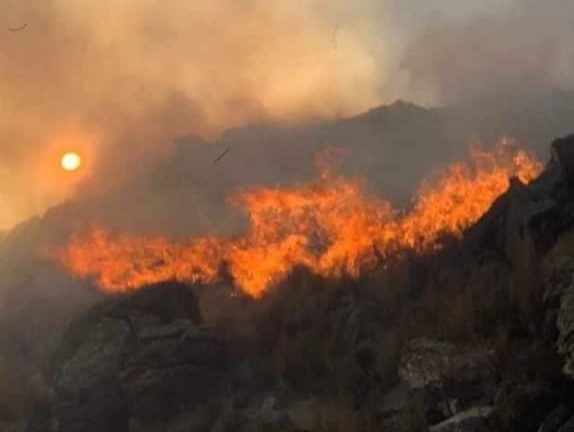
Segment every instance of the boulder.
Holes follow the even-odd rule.
[[[189,286],[175,283],[164,283],[145,288],[140,291],[114,299],[96,308],[79,322],[72,326],[65,339],[53,379],[52,421],[54,432],[122,432],[169,431],[172,424],[181,423],[181,416],[195,410],[221,391],[226,373],[226,358],[223,342],[202,326],[196,299]]]
[[[549,413],[538,429],[538,432],[558,432],[560,429],[574,414],[571,408],[565,405],[560,405]]]
[[[414,389],[432,386],[442,386],[450,370],[451,365],[456,354],[456,347],[448,343],[426,338],[420,338],[409,341],[402,351],[400,359],[398,372],[401,379]]]
[[[559,332],[558,347],[559,352],[564,358],[564,372],[570,376],[574,376],[574,292],[570,291],[564,294],[559,310],[557,323]]]
[[[558,430],[558,432],[574,432],[574,417],[572,417],[563,424]]]
[[[561,229],[559,222],[561,218],[560,213],[562,208],[545,188],[537,188],[525,185],[515,178],[510,178],[510,188],[495,201],[489,210],[466,233],[465,242],[474,253],[481,256],[493,253],[508,260],[516,268],[528,268],[555,243],[557,236]]]
[[[560,178],[564,182],[570,184],[574,183],[574,135],[570,135],[556,140],[551,144],[551,166],[556,173],[556,176]]]
[[[460,413],[440,423],[428,428],[429,432],[489,432],[492,430],[492,426],[490,425],[489,418],[493,411],[492,407],[476,407]]]
[[[545,280],[545,289],[543,301],[544,301],[546,326],[552,331],[557,327],[558,318],[564,294],[569,291],[572,291],[574,286],[574,260],[570,257],[565,257],[561,256],[555,258],[548,263]]]
[[[392,393],[388,394],[388,400],[403,401],[408,400],[407,410],[417,412],[422,417],[425,424],[436,424],[473,407],[482,404],[491,402],[495,386],[495,378],[492,366],[492,359],[493,353],[485,347],[464,348],[446,342],[425,338],[420,338],[409,341],[401,352],[398,369],[399,376],[408,387],[408,397],[398,397],[391,398]]]
[[[468,230],[464,240],[476,254],[482,255],[494,253],[507,259],[513,266],[526,269],[551,248],[560,234],[574,227],[574,202],[571,198],[574,185],[574,134],[554,141],[551,146],[551,159],[540,176],[528,185],[524,185],[517,179],[511,179],[509,190],[495,201],[487,213]]]
[[[127,407],[124,402],[117,380],[121,368],[124,346],[129,338],[129,325],[116,319],[103,318],[94,323],[93,327],[86,332],[84,341],[67,361],[62,364],[54,379],[55,400],[53,404],[56,432],[86,432],[102,430],[113,432],[120,432],[125,430],[127,423]]]
[[[548,278],[546,300],[550,308],[549,313],[551,317],[556,316],[556,323],[558,331],[558,339],[557,344],[559,353],[563,356],[564,362],[564,372],[572,377],[574,376],[574,265],[571,259],[562,259],[556,261]]]
[[[266,431],[289,432],[296,432],[297,430],[291,421],[289,411],[291,404],[278,394],[271,392],[271,393],[259,395],[252,400],[248,406],[236,412],[236,418],[241,418],[242,429],[233,429],[233,431],[240,430],[247,432],[262,432]]]

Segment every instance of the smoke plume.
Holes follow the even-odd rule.
[[[506,114],[496,111],[502,101],[522,99],[516,112],[531,104],[527,96],[574,86],[574,52],[569,43],[573,35],[574,4],[566,0],[478,0],[472,3],[453,0],[360,0],[352,3],[341,0],[238,0],[189,1],[129,0],[82,2],[72,0],[0,0],[0,201],[0,228],[5,228],[80,191],[84,195],[117,183],[145,170],[151,162],[171,155],[173,142],[177,137],[195,135],[210,139],[230,128],[260,123],[289,125],[343,118],[399,97],[422,103],[472,106],[460,142],[476,131],[484,112],[501,119]],[[88,164],[80,175],[64,175],[58,167],[57,158],[68,149],[80,150]],[[477,99],[490,101],[478,110]]]
[[[532,0],[492,1],[473,13],[458,17],[442,18],[436,15],[423,26],[419,22],[417,32],[413,32],[403,54],[402,67],[409,77],[412,92],[435,103],[448,104],[475,103],[479,100],[503,100],[543,94],[560,89],[571,89],[574,85],[574,52],[571,41],[574,36],[574,28],[571,24],[574,19],[574,3],[567,0],[553,0],[546,2]]]
[[[72,0],[0,0],[0,81],[0,181],[4,204],[0,214],[0,227],[9,225],[68,196],[81,180],[97,175],[99,187],[114,183],[152,159],[169,154],[170,144],[176,137],[190,134],[212,137],[225,129],[251,123],[269,122],[287,124],[335,118],[365,110],[377,101],[373,35],[368,14],[341,1],[316,0],[303,2],[288,0],[213,0],[200,2],[155,0],[83,2]],[[64,176],[57,168],[57,156],[69,147],[83,152],[90,163],[82,176]]]

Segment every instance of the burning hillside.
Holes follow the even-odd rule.
[[[440,238],[446,235],[459,236],[483,215],[495,199],[508,188],[509,178],[514,176],[526,184],[541,172],[541,165],[526,152],[516,149],[510,140],[504,139],[490,152],[474,150],[468,163],[454,163],[436,178],[422,183],[410,209],[402,211],[395,208],[386,200],[368,195],[358,179],[343,178],[322,158],[318,164],[318,174],[312,181],[287,188],[257,188],[233,193],[227,201],[248,215],[249,226],[244,235],[233,238],[224,238],[216,235],[177,241],[162,237],[147,238],[121,234],[114,235],[101,228],[94,229],[91,233],[74,236],[59,257],[62,262],[75,276],[93,278],[102,290],[112,292],[134,290],[147,284],[167,280],[207,284],[215,282],[227,272],[242,291],[257,299],[297,266],[304,266],[321,276],[357,275],[363,270],[389,260],[407,250],[425,251],[438,247]]]

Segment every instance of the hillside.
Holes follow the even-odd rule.
[[[110,297],[72,324],[47,372],[49,398],[38,398],[32,424],[36,429],[63,432],[118,431],[327,431],[568,431],[572,420],[574,387],[571,382],[573,351],[571,342],[574,269],[571,241],[574,201],[574,135],[552,143],[552,159],[540,177],[528,186],[517,181],[461,239],[445,239],[440,250],[425,254],[412,254],[391,265],[360,277],[329,280],[299,269],[261,301],[229,295],[230,286],[192,287],[175,283],[161,283],[130,294]]]
[[[429,110],[400,102],[388,107],[381,107],[357,117],[330,124],[294,128],[254,127],[229,132],[213,144],[182,138],[173,157],[118,190],[103,196],[87,196],[69,201],[3,235],[0,246],[1,316],[3,331],[3,374],[12,377],[7,393],[21,407],[44,403],[41,387],[46,385],[40,373],[53,354],[63,328],[89,307],[106,299],[88,283],[73,279],[54,263],[51,255],[69,235],[95,223],[114,229],[140,233],[162,233],[178,236],[213,230],[235,232],[242,229],[241,219],[224,209],[224,197],[229,190],[252,185],[290,184],[308,178],[313,171],[313,156],[321,149],[335,147],[345,150],[341,171],[367,179],[369,189],[400,202],[407,202],[419,180],[463,152],[455,137],[478,135],[498,136],[500,131],[545,138],[556,130],[564,130],[566,119],[541,128],[542,122],[521,122],[522,111],[515,106],[508,109],[507,122],[469,126],[465,133],[455,128],[463,111]],[[498,233],[502,216],[487,216],[470,235],[472,246],[453,245],[435,256],[413,256],[392,270],[375,272],[355,280],[335,281],[317,279],[301,269],[277,289],[274,295],[260,303],[228,298],[226,284],[212,290],[196,289],[204,308],[204,319],[219,332],[212,336],[232,342],[233,356],[256,359],[256,382],[248,382],[246,390],[258,405],[263,393],[298,404],[302,396],[321,400],[320,408],[365,413],[360,421],[373,422],[371,409],[365,407],[383,397],[398,383],[397,364],[403,343],[423,336],[449,344],[447,352],[472,336],[473,348],[501,343],[506,368],[522,348],[540,343],[541,357],[559,363],[551,341],[541,334],[540,284],[544,276],[527,272],[517,277],[506,255],[506,235]],[[561,196],[565,225],[551,235],[540,237],[543,251],[567,230],[569,193]],[[541,117],[554,114],[565,119],[564,94],[555,105],[547,102],[538,112]],[[524,144],[540,153],[547,153],[547,146],[527,138]],[[543,378],[565,383],[556,366]],[[535,250],[536,264],[521,262],[528,271],[538,267],[541,251]],[[376,361],[367,347],[363,355],[363,336],[368,347],[375,338]],[[551,398],[550,405],[562,398],[562,386]],[[556,213],[541,213],[551,226]],[[312,346],[317,336],[325,339],[326,346]],[[301,350],[311,357],[311,363],[300,362]],[[228,148],[229,152],[216,165],[212,162]],[[343,336],[330,330],[350,327]],[[326,389],[327,395],[315,394],[316,388]],[[331,340],[343,337],[342,348]],[[529,288],[517,289],[526,281]],[[240,335],[226,333],[234,328]],[[481,252],[477,261],[474,248]],[[529,118],[538,115],[529,110]]]

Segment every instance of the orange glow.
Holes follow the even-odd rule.
[[[258,298],[297,266],[305,266],[320,275],[337,277],[346,274],[353,276],[407,250],[425,251],[437,247],[437,239],[444,235],[458,236],[486,212],[494,200],[508,188],[510,176],[516,176],[526,184],[538,175],[542,166],[525,152],[515,150],[509,140],[503,140],[493,152],[473,151],[471,164],[455,163],[433,181],[427,181],[422,184],[409,211],[398,212],[387,201],[366,195],[357,180],[341,178],[323,164],[315,181],[288,188],[262,188],[244,191],[231,197],[229,202],[244,211],[249,217],[249,230],[242,236],[230,239],[213,237],[192,239],[186,242],[172,242],[164,238],[148,238],[122,235],[114,237],[102,230],[96,230],[86,237],[74,237],[61,256],[61,260],[74,275],[95,279],[103,290],[113,292],[135,289],[149,283],[169,279],[201,283],[213,283],[221,277],[221,269],[226,268],[237,286],[250,296]]]
[[[77,171],[81,167],[82,163],[82,158],[78,153],[74,152],[66,152],[62,157],[60,162],[62,169],[66,171],[71,172]]]

